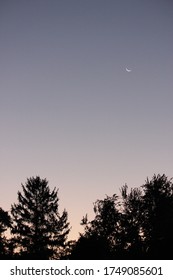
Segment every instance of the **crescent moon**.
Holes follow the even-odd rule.
[[[128,72],[131,72],[133,70],[126,68],[127,73]]]

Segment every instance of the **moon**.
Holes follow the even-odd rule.
[[[127,73],[128,72],[131,72],[133,70],[126,68]]]

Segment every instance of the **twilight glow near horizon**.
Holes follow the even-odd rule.
[[[27,178],[38,175],[48,180],[50,188],[59,187],[60,213],[66,208],[72,228],[70,236],[75,239],[82,230],[80,223],[83,216],[88,213],[89,219],[93,218],[93,203],[98,199],[104,199],[106,194],[110,196],[115,193],[119,194],[119,188],[126,183],[130,187],[138,187],[145,183],[146,178],[158,173],[173,177],[173,111],[172,107],[173,101],[173,3],[168,0],[62,0],[0,0],[0,7],[0,158],[0,207],[7,211],[17,199],[17,192],[22,190],[21,183],[25,183]],[[128,72],[125,68],[133,70]]]

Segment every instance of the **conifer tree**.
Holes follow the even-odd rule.
[[[42,179],[38,176],[27,179],[25,185],[22,184],[23,193],[18,192],[18,203],[12,205],[11,210],[12,220],[13,218],[12,231],[13,239],[16,245],[17,251],[19,251],[21,258],[26,259],[51,259],[55,257],[59,250],[65,246],[66,239],[69,232],[69,224],[67,221],[68,215],[65,209],[61,216],[58,211],[59,205],[58,191],[55,187],[52,192],[48,186],[48,182],[46,179]]]

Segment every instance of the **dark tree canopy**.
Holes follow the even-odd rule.
[[[85,227],[85,231],[80,237],[73,249],[71,257],[76,260],[79,256],[83,259],[140,259],[173,259],[173,186],[172,181],[168,179],[165,175],[154,175],[151,180],[147,179],[144,185],[139,188],[131,188],[129,192],[127,185],[121,188],[121,197],[114,195],[111,197],[107,197],[103,200],[97,200],[94,206],[95,217],[93,221],[88,221],[87,215],[82,219],[82,223]],[[93,251],[98,253],[93,253]]]
[[[67,221],[67,213],[65,209],[61,216],[58,211],[59,203],[58,205],[59,200],[56,188],[52,191],[50,189],[48,185],[48,181],[37,176],[38,177],[32,177],[28,179],[25,185],[22,184],[23,193],[18,192],[18,203],[12,205],[11,209],[11,213],[13,221],[12,230],[13,239],[16,244],[18,250],[20,250],[20,254],[22,258],[43,259],[49,259],[54,258],[58,254],[58,250],[65,245],[65,241],[70,230],[69,228],[69,224]]]
[[[145,184],[142,187],[144,192],[143,201],[143,229],[144,235],[146,239],[145,241],[146,245],[146,250],[148,254],[148,257],[155,259],[158,258],[164,258],[162,259],[168,258],[169,252],[173,259],[173,238],[172,240],[173,234],[173,185],[172,180],[168,180],[168,178],[164,175],[154,175],[151,181],[147,179]]]
[[[95,216],[93,220],[89,221],[87,215],[83,217],[81,224],[84,226],[84,233],[80,233],[79,237],[77,241],[67,240],[69,230],[68,216],[66,210],[59,214],[59,204],[58,191],[55,187],[51,192],[46,179],[42,179],[38,176],[29,178],[25,184],[22,184],[22,192],[18,192],[18,202],[12,205],[11,210],[11,216],[0,207],[0,259],[80,259],[87,260],[94,259],[98,260],[115,259],[173,259],[173,186],[172,179],[169,180],[165,175],[158,174],[153,176],[151,180],[147,178],[146,182],[142,186],[129,189],[127,185],[123,186],[120,190],[120,195],[115,194],[95,202],[93,208]],[[6,237],[7,229],[11,229],[11,238]]]
[[[143,244],[142,239],[143,241],[142,230],[142,224],[143,220],[142,203],[143,199],[142,198],[142,192],[140,189],[136,188],[132,188],[129,193],[127,185],[126,185],[121,188],[122,206],[122,214],[120,224],[121,222],[121,243],[120,241],[121,247],[121,251],[122,249],[124,250],[123,254],[125,254],[127,258],[138,259],[143,253]]]
[[[77,259],[80,255],[80,258],[85,259],[90,259],[88,258],[97,259],[109,259],[113,258],[113,249],[115,245],[115,239],[119,234],[117,225],[120,219],[120,214],[117,208],[118,203],[117,200],[118,198],[116,194],[111,197],[107,196],[104,200],[97,200],[94,204],[94,208],[93,208],[95,215],[95,219],[89,222],[86,215],[82,220],[82,224],[85,228],[85,232],[81,235],[74,248],[72,254],[72,258]]]
[[[119,212],[116,207],[117,198],[118,198],[115,194],[111,197],[107,196],[104,200],[97,200],[94,204],[94,208],[95,218],[92,222],[87,222],[87,217],[82,220],[83,221],[83,225],[85,225],[85,234],[88,235],[94,232],[99,236],[104,236],[109,239],[111,239],[115,232],[116,228],[116,223],[118,222],[119,218]]]
[[[9,214],[1,208],[0,209],[0,258],[3,259],[8,258],[9,252],[9,243],[5,235],[5,231],[6,232],[9,227],[10,229],[11,224],[11,220]]]

